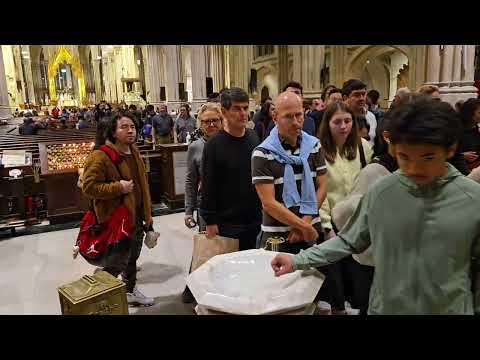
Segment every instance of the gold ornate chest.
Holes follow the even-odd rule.
[[[64,285],[58,288],[62,314],[65,315],[128,315],[128,306],[126,296],[126,287],[123,282],[104,271],[100,271],[93,275],[85,275],[80,279],[69,284]]]

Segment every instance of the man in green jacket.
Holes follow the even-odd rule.
[[[472,275],[476,275],[476,259],[480,254],[480,213],[479,209],[480,185],[462,175],[452,166],[447,163],[447,159],[455,154],[461,126],[456,114],[449,104],[422,99],[400,106],[390,112],[389,138],[400,169],[382,179],[364,196],[351,219],[335,238],[301,252],[297,255],[279,254],[271,262],[276,277],[303,268],[326,266],[352,254],[361,253],[371,245],[372,253],[376,268],[369,301],[368,314],[472,314],[480,312],[480,290],[472,285]]]

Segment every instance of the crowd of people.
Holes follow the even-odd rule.
[[[291,80],[275,99],[266,98],[254,115],[249,110],[249,95],[241,88],[228,88],[211,97],[193,116],[188,104],[180,105],[178,116],[168,112],[166,105],[138,109],[133,105],[114,110],[107,103],[100,103],[92,110],[90,119],[98,124],[96,149],[87,161],[83,177],[83,193],[92,200],[99,219],[106,219],[121,201],[126,205],[131,216],[133,246],[112,259],[104,269],[115,276],[121,274],[126,282],[129,304],[152,305],[154,300],[143,295],[136,287],[136,261],[140,255],[142,234],[152,223],[148,180],[135,143],[139,136],[154,143],[188,143],[185,189],[185,226],[205,231],[208,237],[219,235],[239,239],[239,250],[265,247],[269,238],[278,237],[285,239],[271,265],[277,277],[300,268],[315,267],[326,276],[316,299],[334,314],[372,314],[470,314],[480,310],[479,291],[474,280],[480,254],[480,213],[475,209],[480,193],[480,99],[470,99],[453,107],[441,100],[438,88],[427,85],[413,92],[406,88],[399,88],[389,109],[380,107],[380,94],[358,79],[350,79],[340,87],[328,85],[319,99],[304,100],[302,85]],[[110,147],[120,158],[117,170],[99,148],[102,144]],[[187,286],[182,295],[183,302],[193,302],[194,298]]]

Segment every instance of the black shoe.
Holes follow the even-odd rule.
[[[182,294],[182,302],[186,304],[194,303],[195,301],[195,299],[193,295],[188,287],[189,286],[186,286]]]

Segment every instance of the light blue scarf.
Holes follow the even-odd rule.
[[[300,205],[300,213],[306,215],[318,215],[318,207],[316,193],[314,183],[312,178],[311,171],[308,161],[308,157],[313,149],[320,140],[302,131],[300,149],[300,155],[289,155],[283,147],[280,141],[277,127],[275,126],[271,131],[269,136],[258,146],[271,152],[275,160],[285,165],[284,176],[284,183],[282,196],[284,203],[287,208]],[[301,187],[302,193],[300,198],[297,188],[294,171],[292,165],[303,165],[302,183]]]

